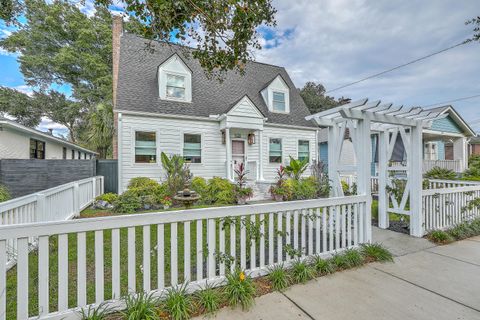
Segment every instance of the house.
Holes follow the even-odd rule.
[[[472,137],[469,142],[469,156],[474,155],[480,155],[480,137]]]
[[[464,171],[468,166],[468,141],[476,135],[474,131],[455,109],[451,105],[428,109],[428,111],[437,112],[445,116],[443,118],[434,120],[431,127],[423,130],[423,171],[424,173],[435,167],[439,167],[449,169],[459,173]],[[345,141],[342,152],[342,165],[352,165],[355,161],[353,147],[351,141]],[[397,135],[397,138],[391,160],[395,162],[403,162],[405,155],[404,146],[401,137]],[[320,145],[320,160],[326,163],[328,162],[328,150],[327,135],[326,130],[322,130],[319,137]],[[376,134],[372,134],[372,175],[377,175],[378,169],[378,148],[377,144],[378,138]]]
[[[96,154],[95,152],[82,147],[60,138],[53,136],[51,132],[47,133],[24,126],[14,121],[4,118],[0,118],[0,159],[90,159],[95,158]]]
[[[176,154],[182,155],[189,164],[189,168],[194,175],[209,178],[217,176],[234,180],[234,168],[241,163],[245,164],[249,173],[248,178],[255,191],[262,196],[267,196],[268,187],[274,182],[277,168],[289,162],[289,156],[312,161],[317,158],[317,139],[318,125],[305,119],[310,113],[285,69],[281,67],[255,62],[247,62],[244,75],[234,72],[228,72],[222,82],[207,77],[197,60],[188,56],[189,48],[149,41],[135,35],[123,32],[121,19],[115,17],[113,30],[114,110],[117,133],[114,139],[114,157],[118,158],[119,182],[119,192],[125,189],[130,179],[139,175],[161,180],[165,176],[160,159],[161,152],[171,155]]]

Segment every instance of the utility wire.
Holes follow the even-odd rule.
[[[444,104],[454,102],[466,100],[475,98],[480,97],[480,94],[478,94],[476,95],[470,96],[458,98],[456,99],[445,101],[440,102],[428,105],[423,106],[425,109],[425,107],[429,107]]]
[[[326,91],[326,93],[328,93],[336,91],[353,85],[373,78],[380,76],[393,71],[401,68],[415,63],[426,59],[436,55],[455,48],[463,45],[469,43],[466,41],[462,41],[462,42],[444,49],[432,53],[403,64],[394,67],[378,73],[369,76],[364,78],[333,89],[331,90]]]

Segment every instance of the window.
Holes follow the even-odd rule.
[[[65,147],[63,147],[63,156],[62,157],[63,159],[67,159],[67,148]]]
[[[282,161],[282,143],[281,139],[275,138],[270,138],[269,145],[269,162],[272,163],[281,163]]]
[[[309,141],[307,140],[299,140],[298,143],[298,158],[300,161],[304,161],[304,159],[309,159]]]
[[[30,159],[45,159],[45,142],[39,141],[34,139],[30,139]]]
[[[73,150],[71,150],[71,159],[75,159],[75,151]]]
[[[146,132],[136,131],[135,134],[135,163],[156,163],[156,132]]]
[[[285,93],[281,92],[276,92],[275,90],[273,93],[273,111],[280,112],[286,112]]]
[[[185,82],[185,76],[169,74],[167,74],[166,97],[171,98],[185,100],[186,91]]]
[[[201,163],[201,135],[197,134],[184,134],[183,156],[186,162],[193,163]]]

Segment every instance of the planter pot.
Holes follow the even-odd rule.
[[[237,200],[237,204],[241,205],[245,205],[246,203],[246,198],[238,198]]]
[[[164,205],[163,208],[165,210],[169,209],[170,207],[170,205]]]
[[[274,194],[273,197],[275,201],[279,202],[283,201],[283,195],[280,195]]]

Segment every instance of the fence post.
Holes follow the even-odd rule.
[[[46,216],[46,198],[45,194],[37,193],[36,197],[37,197],[36,211],[35,222],[40,222],[47,221]]]
[[[96,177],[93,177],[92,180],[92,203],[94,202],[97,195],[97,182],[96,184],[97,180]]]
[[[80,211],[79,194],[79,186],[78,182],[74,182],[73,187],[73,200],[74,198],[73,205],[73,212],[75,216],[78,216]]]

